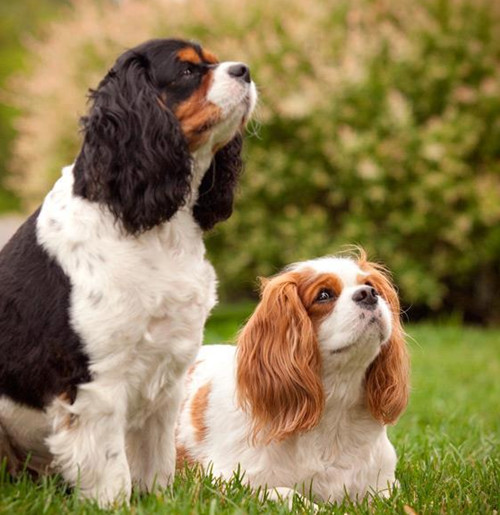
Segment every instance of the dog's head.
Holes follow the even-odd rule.
[[[75,165],[74,193],[88,200],[105,204],[129,234],[140,233],[170,219],[187,201],[189,194],[198,196],[192,212],[202,229],[208,229],[231,214],[234,190],[241,167],[241,131],[255,106],[256,90],[247,66],[242,63],[230,62],[219,63],[214,55],[195,44],[181,40],[162,39],[149,41],[121,55],[90,97],[92,103],[88,116],[82,118],[84,141]],[[198,155],[211,153],[212,160],[196,192],[192,192],[193,182],[193,163]]]
[[[372,416],[382,424],[394,423],[406,406],[408,394],[408,361],[399,312],[399,301],[395,290],[383,269],[361,257],[357,259],[328,257],[296,264],[277,276],[264,282],[261,301],[239,336],[237,382],[239,403],[252,415],[255,436],[262,431],[267,441],[283,439],[292,434],[315,427],[323,414],[325,399],[331,393],[327,390],[338,376],[353,378],[364,374],[365,400]],[[350,392],[356,396],[357,386],[353,384]]]

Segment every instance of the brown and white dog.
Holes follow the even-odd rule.
[[[203,346],[187,378],[187,390],[177,428],[178,459],[213,467],[213,474],[230,478],[239,465],[249,484],[267,488],[286,496],[296,491],[327,501],[340,501],[347,495],[354,499],[373,493],[387,494],[395,483],[396,453],[387,436],[386,425],[394,423],[407,405],[409,368],[397,294],[383,269],[361,257],[357,259],[341,257],[326,257],[292,265],[279,275],[263,282],[261,301],[240,334],[237,347],[228,345]]]
[[[191,42],[169,39],[152,40],[122,54],[92,94],[90,112],[82,120],[85,139],[75,164],[66,168],[39,210],[34,213],[0,252],[0,459],[6,455],[12,472],[30,455],[29,467],[39,469],[51,464],[71,485],[78,484],[82,496],[94,498],[103,506],[128,497],[133,483],[145,490],[170,483],[175,467],[174,428],[182,394],[182,381],[201,344],[205,320],[216,301],[216,280],[213,268],[206,259],[202,233],[231,215],[235,186],[241,170],[242,130],[256,102],[256,91],[247,66],[238,62],[218,62],[214,55]]]

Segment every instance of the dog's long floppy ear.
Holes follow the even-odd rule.
[[[370,281],[378,292],[388,302],[392,315],[392,331],[389,341],[383,345],[379,354],[367,370],[366,377],[366,389],[368,406],[374,418],[384,424],[394,424],[407,406],[409,390],[409,359],[405,341],[405,337],[400,318],[400,305],[397,293],[383,269],[377,265],[361,260],[360,265],[363,270],[370,273]]]
[[[81,119],[84,135],[83,146],[75,165],[75,176],[74,193],[87,199],[105,204],[128,233],[135,234],[142,232],[170,219],[185,201],[190,189],[191,162],[187,144],[177,119],[161,100],[153,81],[152,72],[148,60],[143,56],[130,52],[121,57],[100,84],[97,90],[91,91],[90,97],[92,104],[89,114]]]
[[[221,149],[216,152],[209,168],[205,174],[199,188],[197,203],[195,205],[193,211],[194,216],[200,226],[204,230],[209,230],[217,223],[225,220],[230,217],[232,212],[234,195],[236,186],[243,167],[241,155],[242,149],[242,136],[238,133],[230,142]]]
[[[324,407],[324,394],[321,378],[321,359],[313,325],[298,295],[296,277],[293,272],[288,272],[269,281],[263,287],[262,298],[254,313],[240,333],[237,351],[237,388],[238,402],[252,417],[254,443],[259,435],[264,442],[279,441],[297,432],[309,430],[318,424]]]

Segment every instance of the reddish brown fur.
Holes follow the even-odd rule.
[[[186,462],[190,466],[196,462],[189,454],[186,448],[180,444],[176,444],[176,470],[182,470]],[[196,362],[189,367],[187,371],[184,385],[187,390],[192,382],[192,378],[195,371],[200,362],[198,359]],[[185,397],[181,404],[180,412],[183,412],[186,404],[187,398]],[[177,437],[178,426],[176,429],[176,441]]]
[[[311,270],[307,270],[298,273],[300,278],[298,286],[299,295],[305,308],[309,315],[316,331],[320,322],[331,312],[334,307],[334,301],[325,303],[316,303],[315,300],[323,288],[330,290],[338,297],[343,290],[343,283],[341,279],[334,274],[318,274]]]
[[[272,279],[264,285],[261,300],[254,313],[240,334],[238,343],[237,364],[237,384],[238,398],[240,405],[251,413],[253,421],[253,436],[255,440],[260,432],[265,443],[275,440],[279,441],[296,432],[308,430],[316,426],[320,419],[324,404],[324,393],[321,380],[321,358],[316,339],[316,331],[300,297],[298,287],[303,281],[304,273],[288,272]]]
[[[318,424],[324,405],[324,395],[321,379],[321,360],[316,334],[319,323],[334,309],[335,302],[318,303],[314,302],[321,290],[326,287],[339,296],[343,287],[342,280],[333,274],[318,274],[308,269],[297,272],[287,272],[269,280],[262,280],[262,298],[254,313],[240,334],[238,342],[237,365],[237,387],[239,404],[251,414],[253,422],[253,435],[254,441],[261,432],[264,443],[281,440],[297,432],[311,429]],[[362,252],[358,262],[361,269],[370,275],[359,275],[360,284],[371,282],[391,308],[393,329],[389,342],[383,346],[379,355],[366,372],[366,391],[368,407],[374,418],[384,424],[395,422],[406,406],[408,398],[408,386],[409,364],[399,313],[400,309],[398,296],[383,268],[368,261]]]
[[[195,150],[205,143],[209,134],[208,130],[221,119],[221,113],[220,108],[206,100],[207,94],[213,79],[212,72],[208,72],[204,77],[200,86],[196,92],[188,99],[183,102],[176,108],[175,113],[180,123],[187,140],[191,152]]]
[[[208,50],[204,50],[206,49],[202,50],[202,57],[204,62],[211,64],[216,64],[218,63],[218,59],[217,58],[213,53]]]
[[[195,462],[195,461],[184,446],[180,445],[176,445],[176,470],[182,470],[185,464],[192,466]]]
[[[213,79],[213,74],[211,70],[204,75],[200,86],[196,92],[188,99],[177,106],[175,113],[181,125],[183,132],[187,139],[190,151],[194,151],[206,142],[209,134],[208,130],[220,120],[221,116],[220,108],[212,104],[207,102],[206,98]],[[202,56],[199,55],[195,49],[190,46],[179,51],[177,55],[180,60],[195,64],[199,64],[203,61],[210,64],[216,63],[217,59],[210,51],[202,51]]]
[[[394,424],[407,406],[409,391],[409,359],[405,343],[404,333],[400,319],[400,305],[397,293],[392,284],[385,269],[378,265],[368,262],[364,253],[362,253],[358,263],[361,269],[369,274],[368,276],[360,275],[358,279],[360,283],[369,282],[388,303],[392,313],[392,332],[389,342],[383,346],[380,353],[368,369],[366,375],[366,391],[368,407],[374,418],[384,424]]]
[[[197,390],[191,402],[191,422],[194,429],[194,437],[197,442],[201,442],[206,437],[207,431],[207,427],[205,419],[205,415],[208,405],[209,397],[211,389],[211,382],[208,382]]]
[[[196,48],[191,47],[188,47],[181,49],[177,54],[178,59],[181,61],[189,62],[194,64],[198,64],[202,62],[202,60],[200,56],[195,49]]]

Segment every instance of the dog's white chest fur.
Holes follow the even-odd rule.
[[[106,384],[121,385],[126,391],[126,415],[130,426],[140,425],[163,391],[167,391],[175,385],[195,356],[202,339],[203,326],[209,312],[216,302],[216,278],[212,267],[204,257],[205,251],[201,231],[188,210],[179,210],[169,222],[135,237],[124,235],[108,211],[98,205],[72,195],[72,168],[68,167],[47,197],[38,219],[37,234],[38,240],[63,269],[72,284],[70,314],[72,327],[82,339],[84,350],[89,355],[93,389]]]

